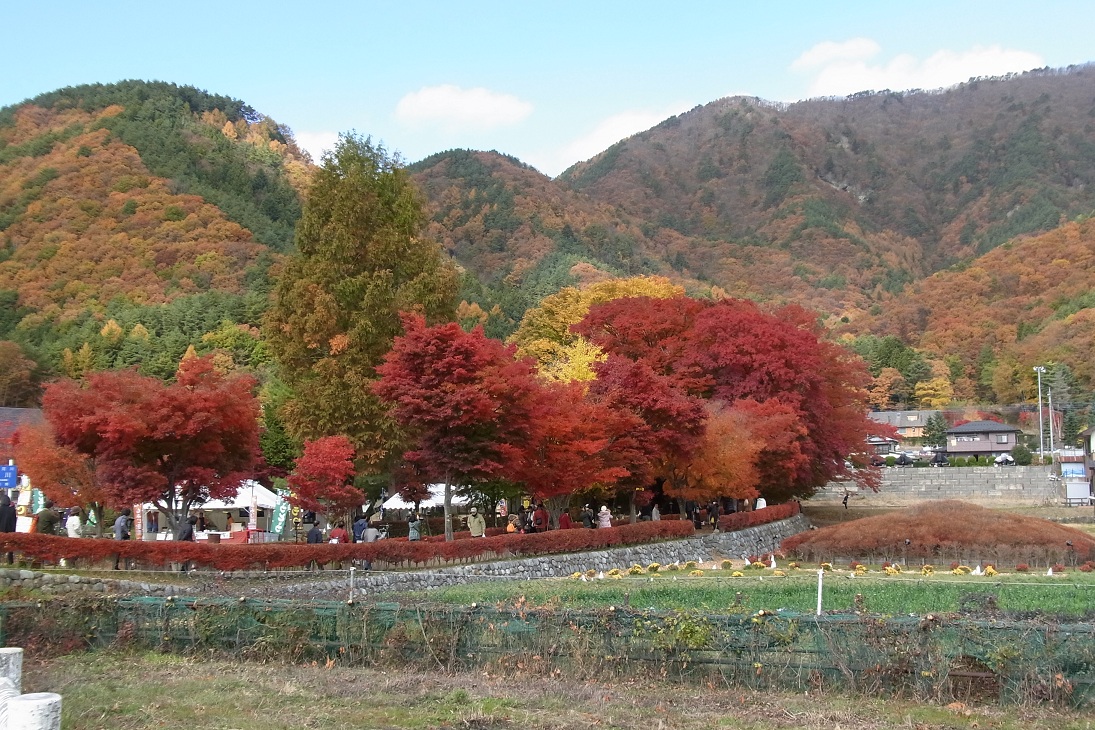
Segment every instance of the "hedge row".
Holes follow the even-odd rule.
[[[800,502],[793,501],[788,503],[770,506],[757,510],[745,512],[738,512],[720,516],[718,522],[719,530],[724,532],[735,531],[789,518],[800,513]]]
[[[640,522],[613,528],[560,530],[533,534],[511,534],[443,542],[390,539],[372,543],[312,545],[280,542],[250,545],[210,544],[201,542],[157,541],[151,542],[59,537],[30,533],[0,533],[0,552],[17,552],[30,559],[57,564],[62,559],[95,563],[111,560],[117,555],[147,566],[159,566],[187,562],[199,567],[227,571],[275,568],[305,567],[315,562],[320,564],[366,560],[379,564],[419,566],[435,561],[466,561],[496,557],[501,558],[587,551],[690,536],[695,533],[691,522]]]

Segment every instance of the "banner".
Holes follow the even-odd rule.
[[[285,528],[290,509],[290,505],[279,492],[278,494],[279,500],[275,505],[271,519],[270,531],[277,534],[282,534]]]

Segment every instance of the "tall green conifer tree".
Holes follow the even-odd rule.
[[[397,427],[371,389],[378,366],[401,330],[400,311],[418,311],[430,322],[454,320],[458,278],[454,267],[444,256],[438,244],[419,237],[424,221],[422,199],[397,160],[369,139],[350,134],[341,136],[335,150],[324,157],[322,167],[315,173],[297,230],[296,243],[299,254],[287,262],[279,276],[265,322],[265,334],[284,378],[295,394],[282,410],[286,425],[297,438],[315,439],[331,435],[347,435],[351,440],[361,461],[377,466],[390,454],[399,437]]]

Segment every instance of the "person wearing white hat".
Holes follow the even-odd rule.
[[[484,516],[479,514],[476,507],[471,507],[467,521],[468,528],[473,538],[478,537],[484,537],[486,528]]]
[[[598,514],[598,528],[606,528],[611,527],[612,516],[610,510],[606,505],[602,505]]]

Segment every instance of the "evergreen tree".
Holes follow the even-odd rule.
[[[946,445],[946,432],[949,426],[941,413],[936,413],[927,420],[925,427],[924,444],[931,446],[940,447]]]
[[[346,134],[315,174],[297,232],[298,256],[287,262],[277,282],[265,322],[265,334],[273,356],[294,395],[283,410],[286,427],[296,439],[316,439],[331,435],[347,435],[363,461],[375,465],[390,453],[398,439],[398,430],[370,386],[377,377],[375,370],[401,330],[400,311],[419,311],[431,322],[454,320],[458,276],[437,244],[418,237],[424,222],[423,203],[398,161],[368,139]]]

